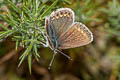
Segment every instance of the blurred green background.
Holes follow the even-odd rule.
[[[0,0],[0,80],[120,80],[120,1],[118,0]],[[49,48],[42,47],[42,46],[37,43],[35,43],[36,46],[32,49],[38,52],[35,54],[36,55],[31,57],[31,54],[34,55],[34,52],[33,52],[28,39],[25,43],[23,39],[27,40],[28,36],[32,37],[32,33],[28,33],[31,34],[23,33],[28,30],[27,26],[36,24],[41,27],[40,29],[44,32],[45,32],[44,27],[45,23],[44,22],[45,16],[47,16],[53,11],[54,11],[59,8],[65,8],[63,7],[67,7],[72,9],[75,13],[75,21],[78,21],[83,23],[90,29],[93,34],[94,38],[93,42],[87,45],[80,47],[71,49],[63,50],[61,51],[68,55],[73,59],[72,61],[67,59],[63,55],[59,54],[56,56],[52,66],[50,70],[48,70],[48,66],[53,54],[53,51]],[[35,30],[36,34],[38,34],[35,38],[36,40],[40,39],[40,41],[44,41],[43,36],[39,35],[39,31]],[[19,57],[26,51],[27,51],[26,54],[24,55],[28,55],[28,59],[27,56],[24,58],[23,57],[20,61]],[[14,33],[15,29],[17,31],[17,29],[22,30],[22,29],[25,31],[23,32],[16,32]],[[24,59],[24,60],[19,68],[18,66],[19,62],[23,59]],[[26,26],[25,27],[21,29],[18,25],[22,25],[22,27]],[[41,56],[38,59],[37,53]],[[29,70],[33,70],[32,71],[31,75],[29,71]],[[18,45],[17,50],[14,48]],[[30,53],[30,57],[27,53]],[[22,45],[22,47],[18,46],[21,45]],[[23,24],[22,20],[24,20]],[[10,30],[14,30],[14,31],[10,31]],[[30,68],[32,65],[31,69]]]

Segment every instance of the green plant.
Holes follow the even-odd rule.
[[[120,36],[120,5],[118,1],[117,0],[113,0],[109,2],[107,6],[109,7],[107,8],[102,8],[101,11],[105,13],[107,17],[105,25],[106,29],[107,33],[108,31],[110,35],[113,36],[113,35],[116,36]]]
[[[3,21],[7,22],[8,26],[9,26],[8,28],[6,27],[2,24],[0,24],[0,26],[3,30],[4,31],[0,31],[0,41],[1,41],[5,38],[9,36],[12,36],[12,41],[13,39],[16,43],[16,48],[17,50],[18,46],[21,46],[26,49],[25,50],[23,54],[22,54],[20,58],[20,62],[18,66],[20,66],[22,62],[23,62],[26,57],[28,58],[28,63],[30,74],[31,72],[31,62],[33,54],[34,56],[37,61],[40,56],[39,57],[38,51],[37,49],[45,45],[46,43],[46,38],[45,34],[46,32],[44,27],[45,23],[44,22],[45,16],[46,16],[51,13],[52,9],[53,9],[60,6],[55,6],[58,2],[62,2],[58,0],[52,1],[51,5],[50,5],[46,3],[50,1],[46,1],[44,2],[40,0],[26,0],[20,1],[22,0],[17,0],[13,3],[11,0],[7,0],[7,11],[5,13],[7,14],[2,14],[2,12],[0,13],[0,17]],[[62,1],[67,2],[69,2],[70,1],[64,0]]]
[[[75,8],[76,18],[75,16],[76,20],[77,20],[81,22],[88,23],[91,21],[96,21],[97,22],[101,20],[95,17],[93,17],[97,12],[96,5],[97,7],[98,3],[94,1],[88,0],[82,1],[78,0],[76,3],[75,7],[74,10]],[[82,3],[81,4],[81,2],[82,2]]]

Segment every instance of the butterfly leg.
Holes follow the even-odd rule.
[[[48,68],[49,70],[51,67],[51,66],[53,63],[55,56],[57,53],[55,50],[51,61]]]
[[[55,50],[57,51],[69,59],[72,60],[70,56],[67,55],[59,50]]]

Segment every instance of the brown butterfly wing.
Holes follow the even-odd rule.
[[[59,49],[65,49],[77,47],[82,46],[88,44],[93,41],[93,36],[91,32],[84,24],[77,22],[75,23],[74,23],[70,29],[65,33],[60,36],[59,39]]]
[[[67,8],[61,8],[59,9],[54,12],[52,12],[50,16],[46,18],[46,23],[48,19],[48,24],[53,26],[55,30],[57,33],[58,37],[62,34],[64,33],[62,32],[65,32],[70,28],[74,21],[74,13],[71,9]],[[47,29],[47,28],[46,27],[46,29]]]

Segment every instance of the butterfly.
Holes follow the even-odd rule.
[[[49,67],[49,69],[52,64],[54,59],[54,58],[57,53],[58,52],[70,59],[70,57],[59,50],[64,49],[66,49],[78,47],[89,44],[90,43],[93,41],[93,36],[91,31],[83,24],[79,22],[74,22],[74,13],[72,9],[68,8],[59,8],[61,9],[57,9],[57,10],[52,12],[50,15],[51,16],[46,17],[45,20],[45,27],[47,34],[47,41],[49,46],[54,52],[53,57],[50,63]]]

